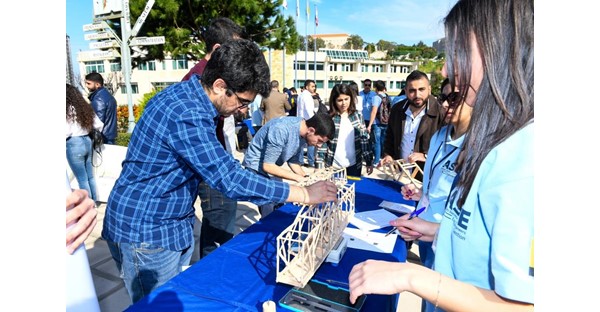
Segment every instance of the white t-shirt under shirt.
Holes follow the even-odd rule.
[[[354,128],[351,123],[350,119],[346,116],[341,116],[340,124],[339,129],[338,140],[334,156],[333,166],[337,167],[344,168],[354,165],[356,162],[356,154],[354,138]]]

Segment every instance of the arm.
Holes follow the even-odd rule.
[[[301,177],[297,182],[303,180],[306,175],[306,174],[303,170],[301,165],[296,163],[292,163],[288,162],[288,165],[292,171]]]
[[[265,172],[271,175],[285,179],[293,181],[299,181],[303,179],[305,175],[300,175],[294,172],[285,169],[273,163],[263,163],[262,168]]]
[[[66,233],[66,240],[67,252],[71,254],[85,241],[97,223],[97,211],[93,200],[89,198],[85,190],[77,189],[67,195],[66,202],[66,226],[73,224],[75,225]]]
[[[534,306],[530,304],[507,300],[497,295],[494,291],[484,289],[453,279],[420,265],[409,263],[401,263],[371,260],[367,260],[354,266],[349,276],[350,301],[354,303],[359,295],[366,294],[394,294],[409,291],[447,311],[533,311]]]
[[[284,97],[284,98],[283,102],[285,111],[287,111],[291,110],[292,107],[290,103],[287,99],[287,98]]]

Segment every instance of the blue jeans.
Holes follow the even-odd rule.
[[[373,124],[372,127],[372,132],[374,135],[374,164],[378,164],[381,158],[384,143],[387,129],[387,125],[377,124]]]
[[[158,246],[145,243],[118,243],[107,241],[108,247],[111,254],[116,263],[118,270],[133,303],[138,301],[151,292],[162,285],[182,271],[182,266],[188,266],[190,261],[192,252],[191,246],[182,251],[171,251]]]
[[[76,136],[69,138],[66,142],[66,154],[68,163],[73,173],[79,184],[79,188],[87,191],[91,199],[95,201],[97,200],[96,183],[93,171],[92,161],[93,153],[91,140],[89,136],[85,135],[86,136]]]
[[[308,146],[307,149],[308,166],[314,167],[315,165],[315,146]]]
[[[200,239],[198,247],[200,252],[199,257],[203,258],[233,237],[234,228],[237,209],[237,201],[229,198],[219,191],[212,188],[204,182],[201,182],[199,186],[199,196],[201,200],[202,213],[203,213]]]

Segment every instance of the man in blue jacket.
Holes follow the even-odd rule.
[[[85,75],[85,84],[90,93],[88,97],[96,114],[104,124],[102,131],[103,138],[105,144],[115,144],[115,140],[117,135],[117,107],[116,100],[104,86],[103,76],[96,72]]]

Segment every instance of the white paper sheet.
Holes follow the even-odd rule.
[[[410,213],[414,211],[414,207],[415,206],[406,204],[390,202],[383,200],[379,206],[380,207],[385,208],[390,210],[395,211],[402,213]]]
[[[390,226],[389,222],[397,218],[397,216],[390,212],[384,209],[376,209],[378,210],[373,210],[356,213],[350,221],[350,223],[354,225],[360,229],[365,231],[369,231],[386,227]]]
[[[397,239],[397,235],[393,234],[386,237],[385,234],[387,233],[381,233],[375,232],[363,231],[359,229],[350,228],[346,228],[342,234],[348,239],[348,243],[347,247],[357,249],[383,253],[392,253],[394,247]]]

